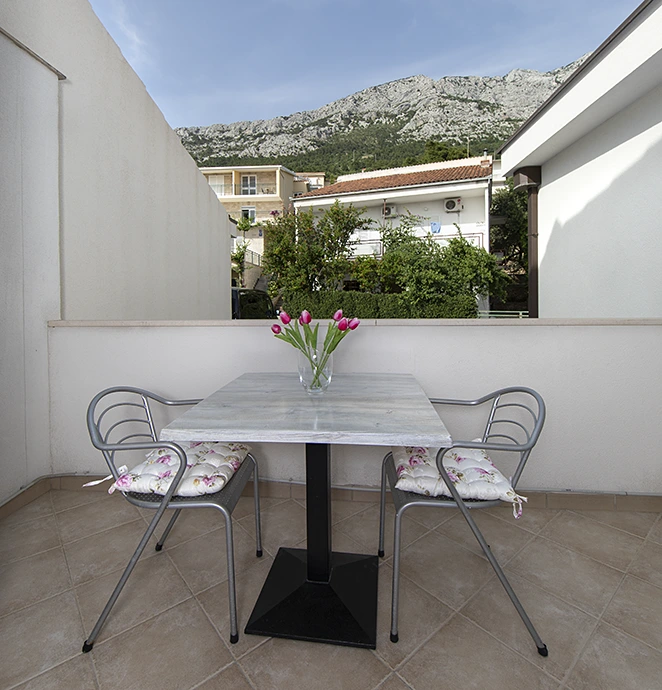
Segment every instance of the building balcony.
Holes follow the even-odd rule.
[[[244,198],[245,197],[276,196],[277,192],[276,182],[263,184],[261,183],[255,186],[247,187],[240,185],[211,183],[210,185],[218,197],[231,197],[235,196]]]

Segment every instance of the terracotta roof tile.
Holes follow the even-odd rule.
[[[299,195],[298,199],[303,198],[325,196],[333,196],[366,191],[397,188],[446,182],[450,182],[484,178],[490,175],[492,171],[492,166],[473,165],[449,168],[445,168],[377,177],[363,178],[353,180],[343,181]]]

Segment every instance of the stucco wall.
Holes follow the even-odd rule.
[[[662,274],[659,269],[659,257],[662,253],[662,195],[659,182],[662,154],[662,85],[577,141],[543,165],[539,201],[540,317],[662,317]]]
[[[662,411],[657,382],[662,379],[662,319],[647,323],[528,321],[524,320],[449,321],[364,323],[341,344],[334,361],[338,372],[378,371],[412,373],[430,396],[475,397],[504,385],[521,384],[537,388],[546,400],[549,413],[542,437],[521,480],[521,488],[662,494],[662,467],[658,458],[662,437],[659,421]],[[90,446],[84,422],[86,407],[93,395],[107,386],[123,384],[135,385],[178,397],[206,396],[245,371],[289,371],[296,377],[295,349],[274,338],[266,322],[227,322],[220,324],[135,326],[58,324],[49,331],[52,379],[52,449],[55,472],[105,472],[102,456]],[[333,446],[333,485],[377,487],[384,449],[373,447]],[[273,479],[304,481],[303,448],[284,444],[255,445],[263,476]],[[461,421],[456,413],[443,416],[455,438],[474,437],[477,431]]]
[[[58,79],[56,74],[0,33],[0,197],[0,417],[0,500],[41,474],[50,472],[49,405],[47,356],[47,320],[59,318],[58,155]]]
[[[68,77],[59,83],[59,187],[63,315],[68,318],[87,319],[111,318],[138,319],[229,318],[230,290],[229,230],[224,209],[108,33],[97,18],[87,0],[4,0],[0,5],[0,26]]]

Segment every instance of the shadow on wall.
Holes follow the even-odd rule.
[[[657,259],[662,251],[662,194],[660,190],[662,151],[662,131],[645,133],[653,128],[662,130],[659,108],[653,108],[633,119],[631,110],[637,103],[596,130],[577,146],[568,149],[548,163],[543,172],[546,188],[541,191],[541,210],[550,208],[555,221],[540,264],[540,317],[595,318],[662,318],[662,276]],[[619,162],[624,159],[633,161],[619,173]],[[662,88],[654,92],[658,105],[662,100]],[[580,206],[573,215],[572,203]],[[541,214],[541,240],[544,232]],[[608,186],[600,190],[601,180]],[[639,141],[632,141],[639,135],[643,135]],[[582,190],[589,201],[583,201]]]

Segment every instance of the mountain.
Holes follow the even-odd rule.
[[[516,130],[589,55],[551,72],[516,69],[501,77],[444,77],[438,80],[419,75],[368,88],[317,109],[266,120],[246,121],[200,127],[183,127],[175,130],[187,150],[200,166],[264,162],[276,162],[310,168],[321,156],[344,157],[355,167],[389,158],[388,151],[395,151],[395,157],[414,157],[422,153],[424,141],[432,139],[452,142],[466,146],[467,139],[475,144],[495,147]]]

